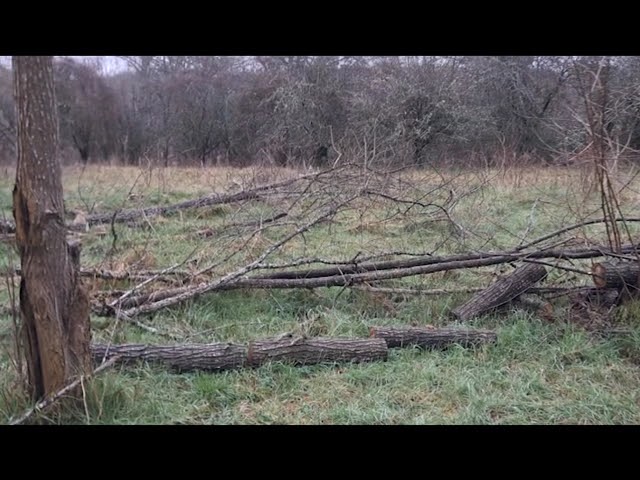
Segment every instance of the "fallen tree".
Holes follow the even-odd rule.
[[[308,338],[287,334],[279,337],[253,341],[247,346],[228,343],[160,345],[127,344],[119,345],[92,344],[92,357],[95,363],[100,363],[105,359],[117,358],[118,363],[129,364],[137,362],[148,362],[162,365],[168,368],[182,372],[195,370],[220,371],[246,367],[255,368],[267,363],[279,361],[296,365],[304,365],[349,362],[355,363],[386,360],[387,356],[387,345],[383,339],[371,338],[366,339],[352,338]]]
[[[530,252],[523,252],[518,249],[501,252],[485,252],[447,256],[419,256],[415,258],[376,262],[359,263],[355,261],[330,267],[301,270],[277,272],[253,277],[255,279],[310,279],[331,277],[389,270],[418,268],[436,265],[451,264],[451,268],[445,269],[465,268],[506,263],[524,259],[542,259],[546,258],[569,259],[581,259],[601,257],[610,254],[633,254],[638,249],[638,245],[624,245],[619,252],[614,252],[605,247],[598,247],[571,249],[549,249]]]
[[[241,368],[246,364],[247,351],[246,346],[229,343],[212,343],[208,344],[149,345],[137,344],[109,345],[105,344],[92,344],[91,349],[93,361],[99,364],[105,359],[117,357],[119,363],[148,362],[161,364],[169,368],[182,372],[196,370],[218,371]]]
[[[121,223],[150,218],[161,215],[170,215],[182,210],[207,207],[232,203],[258,198],[268,192],[280,188],[287,187],[303,180],[312,180],[345,167],[341,167],[308,174],[269,184],[258,186],[254,188],[230,194],[221,194],[215,193],[169,205],[129,209],[125,209],[83,216],[87,226],[112,223]],[[15,224],[8,220],[0,220],[0,233],[15,233]],[[71,230],[78,230],[77,222],[67,222],[67,228]]]
[[[420,259],[427,264],[422,265],[390,269],[382,269],[349,274],[347,273],[323,277],[301,278],[280,278],[246,277],[248,273],[259,267],[260,262],[253,262],[253,264],[231,273],[222,278],[209,283],[190,287],[181,287],[174,289],[160,290],[153,294],[157,301],[145,303],[149,298],[130,297],[124,305],[133,305],[122,312],[128,317],[151,313],[166,307],[177,304],[209,292],[236,289],[259,288],[312,288],[342,286],[348,286],[416,275],[428,274],[443,271],[466,268],[471,268],[508,263],[522,259],[541,258],[590,258],[607,255],[610,251],[604,248],[585,248],[570,250],[551,250],[528,253],[489,254],[458,255],[447,257],[433,257],[403,261],[414,263]],[[635,251],[636,245],[627,245],[621,251],[629,253]],[[103,315],[115,315],[115,310],[106,308]],[[542,266],[531,263],[536,266],[537,272]],[[390,262],[380,262],[386,265]]]
[[[529,263],[516,269],[511,275],[501,278],[490,286],[474,295],[469,301],[453,310],[452,313],[454,317],[461,321],[465,321],[496,308],[514,299],[526,291],[539,281],[546,277],[547,272],[544,266],[537,264]]]
[[[138,362],[147,362],[162,365],[173,370],[184,372],[195,370],[220,371],[243,368],[255,368],[270,362],[281,362],[297,365],[303,365],[383,361],[387,360],[388,348],[417,346],[425,348],[442,348],[455,344],[470,347],[484,343],[496,342],[496,335],[494,331],[453,328],[414,327],[371,327],[370,338],[308,337],[288,333],[275,337],[251,341],[248,346],[231,343],[157,345],[131,344],[91,344],[92,360],[97,364],[113,359],[120,364],[134,364]]]
[[[387,343],[382,339],[334,338],[322,337],[306,338],[302,336],[286,335],[282,337],[254,341],[249,344],[247,359],[247,366],[256,367],[268,362],[281,361],[298,365],[305,365],[326,363],[349,362],[357,363],[383,360],[387,360]]]
[[[620,289],[624,288],[635,291],[639,288],[640,272],[640,263],[627,261],[625,262],[603,262],[594,264],[592,268],[594,285],[599,288],[615,288]]]
[[[149,207],[141,209],[132,209],[122,210],[110,213],[87,215],[86,218],[88,225],[91,226],[108,223],[120,223],[133,221],[141,219],[146,219],[161,215],[171,215],[181,210],[227,204],[257,198],[259,193],[270,188],[276,188],[275,184],[246,191],[242,191],[234,194],[213,194],[195,199],[185,201],[175,204],[164,206]],[[286,183],[292,183],[297,179],[294,179]]]
[[[369,335],[373,338],[383,338],[389,348],[415,346],[431,349],[444,348],[456,344],[466,347],[475,346],[484,343],[491,343],[496,341],[497,337],[495,332],[488,330],[481,330],[454,328],[410,327],[371,327]]]

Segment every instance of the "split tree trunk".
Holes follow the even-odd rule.
[[[126,344],[119,345],[93,344],[91,348],[94,363],[100,364],[104,358],[108,359],[116,356],[120,357],[118,363],[133,363],[139,361],[146,361],[152,363],[158,363],[181,372],[196,370],[219,371],[241,368],[245,365],[247,356],[246,346],[228,343],[213,343],[211,344],[160,345]]]
[[[332,338],[324,338],[320,337],[308,338],[290,336],[283,338],[278,338],[259,340],[250,343],[248,354],[248,366],[256,367],[268,362],[281,361],[299,365],[344,362],[364,362],[386,360],[388,351],[386,342],[382,339]]]
[[[502,278],[484,290],[476,294],[465,304],[455,309],[452,313],[458,320],[465,321],[483,313],[487,312],[516,298],[546,276],[546,270],[544,266],[537,264],[529,263],[518,268],[509,276]]]
[[[635,262],[603,262],[601,263],[596,263],[592,268],[594,285],[599,288],[618,288],[616,289],[626,288],[630,290],[637,290],[640,277],[640,265]]]
[[[79,247],[71,247],[66,243],[61,168],[57,153],[58,133],[53,77],[52,57],[13,57],[14,87],[17,115],[17,135],[18,159],[15,185],[13,193],[13,211],[16,227],[16,240],[21,258],[20,304],[24,350],[26,357],[30,393],[35,400],[54,393],[71,381],[74,376],[91,373],[89,348],[90,336],[88,295],[82,286],[78,276]]]
[[[465,347],[477,345],[482,343],[495,342],[497,337],[495,332],[488,330],[478,330],[454,328],[402,327],[372,327],[370,330],[370,337],[384,339],[389,348],[410,346],[414,345],[420,347],[434,349],[447,347],[453,344],[459,344]]]

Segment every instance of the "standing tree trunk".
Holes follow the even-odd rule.
[[[34,399],[39,399],[60,389],[75,376],[89,373],[91,365],[90,349],[89,301],[78,275],[79,247],[70,247],[66,241],[60,161],[58,157],[58,127],[55,104],[52,57],[13,56],[14,90],[16,105],[18,158],[15,187],[13,193],[13,210],[16,226],[16,239],[21,258],[22,277],[20,285],[20,304],[23,340],[27,366],[30,393]]]

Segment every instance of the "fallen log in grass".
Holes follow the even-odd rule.
[[[605,262],[597,263],[592,267],[593,279],[595,285],[599,288],[613,288],[620,289],[625,288],[632,291],[637,290],[639,286],[640,274],[640,263],[626,261],[624,262]]]
[[[231,343],[212,343],[206,344],[149,345],[139,344],[122,344],[118,345],[92,344],[91,349],[92,357],[95,363],[101,363],[104,358],[119,357],[118,363],[131,363],[143,361],[161,364],[169,368],[182,372],[194,370],[220,371],[241,368],[246,365],[247,350],[245,346]]]
[[[279,361],[296,365],[307,365],[346,362],[356,363],[383,360],[387,359],[387,345],[383,339],[367,338],[363,339],[353,338],[306,338],[288,334],[284,336],[253,341],[247,346],[229,343],[158,345],[130,344],[113,345],[93,344],[91,349],[94,362],[99,363],[106,358],[119,357],[118,362],[128,364],[139,362],[146,362],[164,365],[169,368],[181,372],[196,370],[219,371],[250,367],[257,367],[266,363]]]
[[[158,364],[180,372],[196,370],[219,371],[243,368],[254,368],[272,362],[280,362],[296,365],[304,365],[387,361],[388,348],[417,346],[424,348],[444,348],[453,344],[469,347],[485,343],[496,342],[496,335],[494,331],[453,328],[413,327],[371,327],[369,338],[322,337],[305,337],[289,333],[276,337],[252,341],[248,346],[230,343],[155,345],[131,344],[110,345],[102,344],[92,344],[91,351],[93,360],[97,365],[106,359],[117,358],[117,362],[123,364],[133,364],[137,362],[148,362]]]
[[[461,256],[420,258],[425,265],[406,266],[387,270],[381,268],[389,265],[380,265],[381,269],[359,273],[343,274],[324,277],[298,278],[268,278],[245,275],[259,267],[258,261],[224,277],[205,284],[194,286],[160,290],[153,294],[153,299],[147,294],[143,294],[139,297],[133,295],[125,304],[127,309],[124,313],[129,317],[148,314],[159,310],[214,291],[237,289],[262,289],[311,288],[345,286],[351,286],[404,277],[465,268],[474,268],[512,262],[525,258],[589,258],[607,255],[611,251],[604,248],[589,248],[570,250],[548,250],[526,254],[515,253],[475,254]],[[483,304],[478,304],[474,308],[482,307],[477,313],[473,311],[466,313],[464,309],[458,309],[456,317],[460,319],[466,319],[507,302],[524,292],[528,288],[518,289],[517,283],[508,288],[503,283],[494,288],[506,288],[504,292],[491,291],[478,293],[474,299],[486,297]],[[544,269],[541,265],[530,263],[525,272],[540,272]],[[632,252],[637,247],[630,245],[623,248],[623,252]],[[114,311],[108,309],[101,314],[114,316]],[[518,280],[517,275],[511,282]],[[414,265],[416,260],[409,260]],[[533,286],[536,280],[528,286]],[[493,295],[497,298],[487,298]]]
[[[416,346],[429,349],[434,349],[445,348],[454,344],[458,344],[464,347],[470,347],[485,343],[491,343],[496,341],[497,337],[496,333],[489,330],[450,328],[418,327],[372,327],[370,330],[370,337],[384,339],[389,348]]]
[[[514,299],[526,291],[545,277],[547,273],[545,267],[538,264],[529,263],[518,268],[510,275],[502,278],[482,291],[477,293],[467,302],[452,311],[453,316],[459,320],[465,321],[502,305]]]
[[[254,341],[249,344],[247,359],[248,366],[256,367],[268,362],[281,361],[298,365],[323,364],[329,363],[348,362],[356,363],[385,360],[387,359],[387,344],[383,339],[371,338],[367,339],[351,338],[336,338],[322,337],[306,338],[301,336],[287,335],[283,338],[279,337]]]

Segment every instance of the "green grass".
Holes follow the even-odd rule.
[[[619,310],[616,323],[632,330],[628,336],[598,337],[564,321],[559,299],[557,323],[549,323],[519,309],[469,321],[471,327],[495,329],[498,343],[470,349],[455,346],[443,351],[393,349],[386,362],[296,367],[277,363],[258,368],[218,373],[175,373],[153,365],[110,368],[85,388],[85,404],[38,416],[36,421],[64,424],[639,424],[640,420],[640,304],[632,303]],[[470,185],[484,185],[460,200],[451,214],[469,232],[455,237],[447,222],[425,222],[425,212],[418,209],[397,216],[397,206],[379,203],[373,208],[341,213],[330,224],[319,225],[268,259],[275,264],[303,256],[347,259],[386,250],[431,251],[439,244],[438,255],[514,247],[526,236],[526,242],[598,212],[598,196],[584,192],[577,172],[538,169],[506,177],[491,171],[480,175],[464,172],[453,180],[457,192],[471,190]],[[372,325],[451,325],[448,312],[469,297],[464,294],[428,297],[376,294],[337,287],[312,290],[241,290],[216,293],[159,312],[144,321],[187,342],[244,342],[296,330],[312,335],[365,337]],[[182,261],[194,252],[192,268],[203,268],[243,245],[234,225],[271,213],[280,205],[251,202],[207,210],[197,210],[153,221],[147,230],[117,225],[116,252],[109,231],[96,228],[83,237],[83,265],[110,268],[163,268]],[[259,172],[188,169],[162,173],[96,167],[85,170],[65,169],[65,199],[68,210],[94,204],[97,210],[167,204],[216,191],[227,191],[226,180],[256,178]],[[10,357],[12,350],[12,322],[6,315],[0,317],[0,422],[7,422],[30,405],[20,392]],[[501,269],[491,267],[404,278],[389,283],[400,287],[451,288],[486,286]],[[103,318],[92,318],[94,341],[167,343],[165,338]],[[230,262],[214,271],[219,276],[251,260],[290,229],[269,228],[246,244]],[[0,209],[10,218],[13,178],[0,178]],[[8,243],[0,243],[0,267],[18,262]],[[604,229],[597,225],[575,232],[577,237],[603,240]],[[632,188],[619,194],[629,215],[638,205]],[[553,272],[549,282],[589,283],[564,272]],[[90,283],[90,289],[126,288],[126,282]],[[221,233],[204,239],[196,233],[209,228]],[[5,282],[0,289],[0,303],[7,305],[8,297]],[[420,172],[415,172],[415,196],[419,196]],[[579,261],[574,266],[587,269],[590,261]],[[128,199],[129,191],[139,196]],[[639,229],[631,224],[632,235]]]

